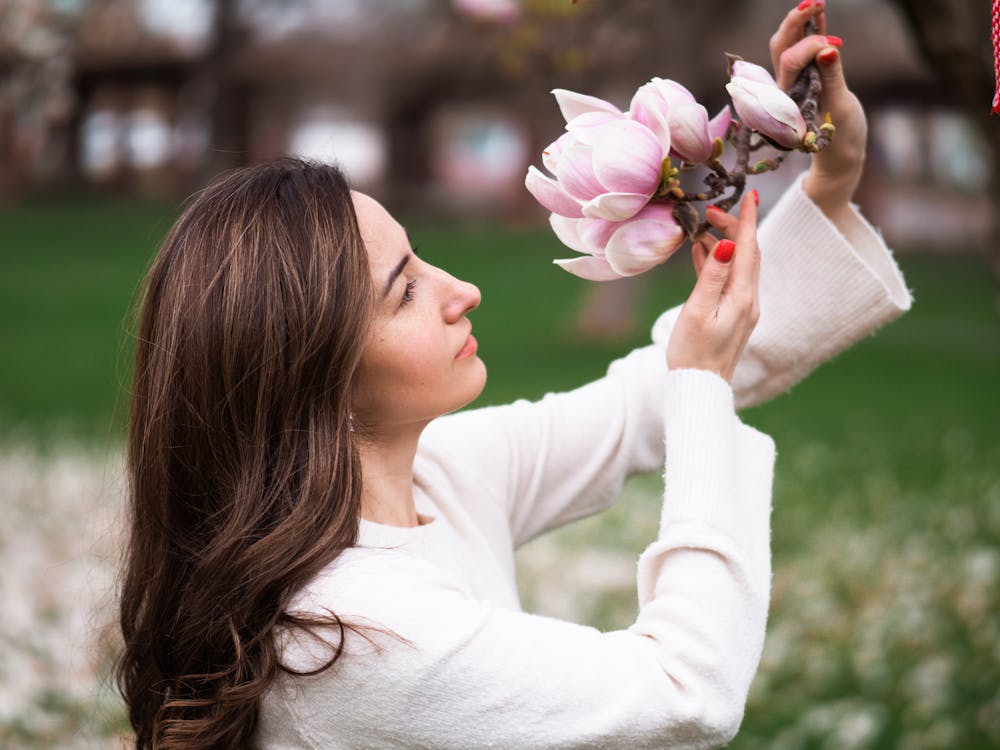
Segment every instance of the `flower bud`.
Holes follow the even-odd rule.
[[[744,125],[763,134],[784,148],[793,149],[800,146],[807,130],[805,121],[796,103],[776,86],[744,77],[735,77],[725,86],[731,96],[737,113]]]

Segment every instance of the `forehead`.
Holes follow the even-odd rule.
[[[405,230],[377,201],[363,193],[352,190],[351,194],[362,238],[369,255],[369,261],[374,272],[391,268],[409,251],[409,243]]]

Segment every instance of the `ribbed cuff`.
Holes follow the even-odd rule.
[[[801,175],[774,207],[760,229],[760,244],[763,250],[760,280],[761,323],[773,325],[770,335],[776,341],[801,342],[813,348],[814,359],[821,361],[846,348],[866,334],[898,317],[911,306],[912,298],[888,249],[876,231],[852,208],[853,219],[848,228],[850,236],[844,234],[804,193]],[[768,307],[771,302],[795,314],[771,315]]]
[[[730,385],[716,373],[694,369],[678,369],[667,372],[664,410],[665,432],[665,495],[660,528],[661,535],[668,525],[675,522],[696,520],[714,523],[719,516],[727,514],[726,503],[732,499],[734,489],[732,472],[723,469],[727,456],[732,456],[736,446],[736,429],[739,423],[735,415],[733,393]]]
[[[668,371],[665,401],[665,491],[660,523],[660,538],[674,525],[689,522],[705,523],[724,532],[744,549],[752,567],[766,581],[770,562],[770,515],[773,472],[776,453],[772,437],[742,423],[735,414],[733,392],[729,384],[717,374],[703,370],[683,369]]]

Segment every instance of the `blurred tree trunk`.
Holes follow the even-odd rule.
[[[239,3],[235,0],[215,0],[215,9],[213,39],[203,59],[199,76],[202,110],[209,113],[210,131],[209,149],[203,162],[201,179],[202,185],[221,171],[240,166],[246,162],[248,146],[247,124],[249,120],[247,89],[234,78],[233,59],[241,43],[242,27],[239,21]]]
[[[991,227],[987,247],[998,288],[996,311],[1000,317],[1000,208],[1000,119],[991,119],[990,111],[994,90],[990,13],[990,3],[986,0],[893,0],[902,12],[913,34],[921,53],[941,82],[945,91],[951,92],[955,102],[979,128],[991,152],[992,169],[988,188],[994,209],[991,213]]]

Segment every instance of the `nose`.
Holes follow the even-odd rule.
[[[480,290],[474,284],[457,279],[448,275],[449,293],[447,297],[448,301],[446,315],[448,322],[454,322],[460,319],[469,312],[479,306],[481,299]]]

